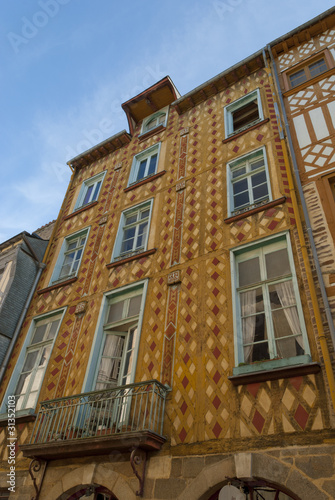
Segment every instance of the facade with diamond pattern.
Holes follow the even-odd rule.
[[[168,76],[122,105],[130,127],[68,162],[73,172],[45,261],[46,266],[30,306],[1,387],[0,488],[10,487],[9,462],[15,454],[15,487],[9,498],[132,500],[138,496],[148,499],[216,500],[220,498],[261,498],[283,500],[328,499],[335,498],[335,418],[331,395],[332,388],[318,331],[308,268],[314,263],[304,257],[304,247],[310,253],[310,241],[301,239],[301,205],[291,178],[292,162],[283,123],[269,50],[259,52],[181,97]],[[333,69],[327,67],[326,74],[305,87],[286,90],[284,96],[293,131],[294,145],[330,303],[333,307],[334,238],[330,191],[333,173]],[[317,52],[327,50],[327,62],[335,60],[333,10],[294,32],[294,48],[282,41],[282,54],[276,41],[270,47],[284,86],[298,78],[294,66]],[[330,358],[334,360],[334,350],[318,284],[316,288]],[[8,418],[13,399],[16,405],[16,434],[11,436]],[[323,32],[313,37],[314,26],[321,22]],[[303,31],[305,43],[298,41]]]

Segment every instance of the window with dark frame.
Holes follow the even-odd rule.
[[[328,70],[328,66],[325,57],[320,57],[320,58],[311,62],[307,63],[301,67],[301,65],[298,70],[291,72],[287,74],[289,82],[291,89],[323,73]]]

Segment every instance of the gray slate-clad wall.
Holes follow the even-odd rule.
[[[38,261],[41,262],[48,244],[48,240],[43,240],[36,236],[32,236],[27,233],[22,233],[33,250],[34,256],[28,245],[22,240],[14,245],[9,245],[8,250],[4,249],[0,254],[0,268],[5,264],[12,261],[10,276],[3,298],[0,304],[0,366],[3,361],[28,297],[33,286],[38,272]]]

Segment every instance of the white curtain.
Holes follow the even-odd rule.
[[[240,294],[241,306],[241,314],[244,318],[242,320],[243,344],[248,344],[254,342],[256,322],[256,290],[251,290]],[[244,362],[248,363],[252,362],[253,345],[249,345],[244,347]],[[253,316],[249,316],[253,314]]]
[[[278,295],[281,304],[284,308],[283,310],[286,318],[291,329],[293,335],[297,335],[295,339],[303,350],[304,348],[303,341],[301,333],[300,323],[298,314],[293,286],[291,281],[286,281],[275,285],[275,289]]]

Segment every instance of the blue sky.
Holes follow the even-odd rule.
[[[166,1],[148,0],[122,2],[111,0],[28,0],[6,2],[1,0],[0,43],[1,70],[0,77],[0,106],[3,123],[0,139],[1,154],[0,213],[0,243],[25,230],[31,232],[57,217],[70,177],[67,161],[101,141],[128,127],[121,104],[168,74],[182,95],[263,47],[270,42],[332,7],[332,1],[301,0],[274,2],[267,0],[170,0]]]

